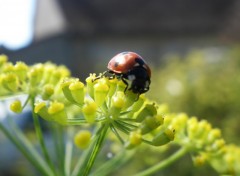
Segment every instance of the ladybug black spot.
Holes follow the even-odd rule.
[[[136,58],[135,61],[137,63],[141,66],[143,66],[145,64],[143,60],[139,58]]]
[[[114,65],[114,67],[118,67],[119,63],[120,62],[115,62]]]

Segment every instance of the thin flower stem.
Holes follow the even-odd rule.
[[[117,154],[117,155],[110,159],[106,162],[101,165],[98,169],[94,171],[95,172],[90,175],[94,176],[95,175],[100,176],[104,176],[108,175],[113,172],[118,168],[121,167],[121,166],[132,158],[136,151],[137,150],[132,150],[128,151],[125,150],[121,151]]]
[[[114,121],[113,124],[120,130],[126,134],[129,134],[131,130],[132,129],[130,129],[127,127],[121,124],[117,121]]]
[[[43,175],[52,176],[54,175],[50,168],[48,166],[45,162],[33,147],[31,143],[25,137],[15,124],[9,120],[10,125],[10,129],[11,129],[13,133],[12,133],[0,123],[0,129],[7,137],[22,153],[30,162],[30,163],[38,169]]]
[[[172,155],[163,161],[143,171],[138,173],[138,174],[133,175],[135,176],[148,176],[170,165],[182,157],[188,152],[188,148],[187,147],[183,147],[180,149]]]
[[[125,122],[121,120],[117,120],[118,123],[122,124],[122,125],[127,127],[133,130],[134,129],[138,128],[138,126]]]
[[[135,120],[137,119],[130,118],[121,118],[121,121],[133,122],[138,123],[140,123]]]
[[[84,119],[80,118],[75,118],[77,119],[68,119],[67,121],[68,125],[81,125],[86,123],[88,122]]]
[[[66,143],[65,154],[65,159],[64,166],[65,174],[66,176],[70,176],[71,174],[71,164],[72,156],[73,146],[72,139],[70,138],[68,138]]]
[[[101,130],[97,133],[95,140],[92,144],[89,149],[83,157],[83,162],[82,164],[77,166],[77,167],[82,168],[77,171],[78,170],[74,170],[73,174],[71,175],[76,176],[80,175],[83,176],[87,176],[90,172],[96,158],[101,148],[107,132],[109,127],[109,126],[105,124],[100,128]]]
[[[122,144],[124,144],[124,141],[121,137],[118,132],[113,125],[110,125],[110,127],[111,131],[115,134]]]
[[[26,107],[31,97],[30,96],[29,94],[22,107],[23,110],[25,107]]]
[[[51,124],[51,127],[53,132],[54,148],[56,153],[58,165],[58,175],[64,175],[64,160],[65,154],[64,156],[65,146],[64,139],[64,135],[63,131],[62,126],[61,126],[57,124]]]
[[[75,166],[71,175],[72,176],[78,176],[81,171],[81,168],[84,164],[88,158],[88,154],[93,151],[92,150],[92,149],[90,146],[88,149],[83,151],[83,152],[79,158]],[[94,134],[100,134],[102,129],[104,128],[102,127],[99,128],[99,130],[98,128]],[[95,140],[98,135],[94,136],[93,135],[92,145],[94,145]]]
[[[37,136],[40,144],[41,149],[43,153],[44,157],[52,170],[53,170],[54,174],[55,172],[56,174],[54,166],[51,160],[46,147],[44,140],[43,135],[40,124],[38,117],[38,115],[32,111],[32,113],[34,124],[35,129],[36,133]],[[32,109],[34,110],[34,103],[35,101],[33,97],[31,100]]]
[[[92,167],[97,156],[97,155],[99,152],[101,148],[107,132],[109,127],[106,125],[105,125],[97,138],[96,142],[92,148],[92,150],[89,154],[89,157],[85,167],[83,165],[83,170],[82,174],[79,175],[86,176],[89,174]]]

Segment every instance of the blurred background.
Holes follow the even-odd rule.
[[[23,1],[13,0],[0,0],[0,52],[9,56],[9,60],[13,62],[21,60],[29,64],[50,61],[59,64],[65,64],[71,71],[73,75],[83,79],[90,73],[104,71],[109,60],[118,53],[124,51],[134,51],[138,53],[149,63],[153,72],[151,88],[147,96],[160,103],[168,103],[172,112],[185,112],[191,116],[208,119],[215,127],[221,128],[226,141],[240,144],[238,135],[240,131],[238,124],[240,109],[240,95],[239,91],[240,81],[240,49],[239,45],[240,37],[240,1],[234,0],[203,0],[199,1],[183,0],[154,0],[150,1],[136,0],[129,1],[123,0],[119,1],[115,0],[90,1],[84,0],[27,0]],[[178,173],[184,175],[197,175],[192,166],[184,170],[180,168]],[[200,175],[208,171],[214,173],[209,169],[198,171]]]
[[[186,53],[191,49],[196,47],[200,48],[205,47],[220,47],[233,42],[240,38],[239,27],[240,14],[239,10],[240,6],[240,2],[233,0],[214,0],[210,1],[206,0],[196,1],[184,0],[180,1],[172,0],[159,0],[145,1],[133,0],[130,2],[126,1],[108,0],[99,1],[75,0],[68,1],[62,0],[25,0],[23,3],[16,0],[0,0],[1,25],[0,32],[0,53],[4,53],[8,55],[11,61],[22,60],[30,64],[49,60],[61,64],[66,64],[76,76],[84,76],[90,72],[103,71],[109,59],[119,52],[124,51],[136,51],[146,59],[150,65],[159,65],[164,55],[173,52]]]

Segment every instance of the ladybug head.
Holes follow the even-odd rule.
[[[131,90],[135,93],[141,94],[147,92],[149,89],[150,82],[150,78],[148,74],[147,70],[142,67],[135,67],[126,74],[123,76],[131,82],[129,89],[130,90]]]

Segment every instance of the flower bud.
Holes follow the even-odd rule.
[[[34,112],[39,115],[44,119],[48,121],[54,121],[59,123],[60,124],[65,125],[67,122],[67,115],[65,111],[64,110],[64,104],[63,104],[59,102],[52,102],[48,108],[45,102],[37,102],[39,103],[35,103]]]
[[[209,123],[205,120],[201,120],[198,124],[198,129],[195,135],[200,138],[205,138],[209,133],[212,127],[211,127],[210,123]]]
[[[74,100],[75,101],[79,104],[82,105],[84,102],[84,84],[78,80],[73,82],[69,85],[69,89],[70,91],[72,96],[71,96]]]
[[[195,166],[202,166],[207,162],[208,156],[206,154],[203,154],[199,155],[195,157],[193,157],[193,161]]]
[[[108,83],[109,81],[109,86],[108,97],[110,97],[111,98],[114,94],[116,90],[118,81],[118,79],[116,78],[112,79],[109,79]]]
[[[109,88],[105,81],[101,81],[103,80],[100,81],[94,85],[94,99],[97,105],[100,106],[102,105],[105,100],[105,99],[108,94]]]
[[[28,66],[23,62],[17,62],[14,67],[15,72],[17,75],[20,81],[24,82],[27,76]]]
[[[133,104],[131,108],[131,110],[128,114],[128,117],[132,118],[134,116],[134,112],[135,113],[140,110],[144,103],[146,99],[147,98],[143,95],[145,94],[141,94],[139,97],[138,101],[137,101],[134,103]]]
[[[70,71],[64,66],[63,65],[57,66],[55,64],[48,62],[44,64],[44,72],[43,79],[45,84],[50,84],[55,85],[59,83],[62,79],[70,76]]]
[[[43,76],[42,75],[42,80],[44,83],[45,84],[54,84],[50,81],[52,77],[52,76],[54,73],[55,71],[56,73],[57,69],[56,65],[53,64],[49,62],[45,63],[43,67],[44,67]]]
[[[145,103],[144,108],[141,109],[136,116],[136,121],[139,122],[143,121],[146,117],[151,116],[153,116],[157,114],[157,110],[155,105],[154,103],[152,104],[146,104]]]
[[[217,140],[212,144],[211,149],[214,151],[218,151],[223,147],[225,146],[225,142],[224,139],[219,139]]]
[[[34,66],[30,71],[28,75],[29,76],[30,84],[32,87],[33,87],[40,84],[43,80],[42,80],[44,68],[42,64],[38,64]]]
[[[164,145],[168,143],[173,140],[174,140],[174,131],[169,129],[164,130],[166,131],[162,131],[159,133],[153,138],[152,143],[154,146],[159,146]]]
[[[19,82],[17,77],[16,74],[10,73],[9,74],[3,75],[2,79],[2,83],[5,89],[10,90],[8,91],[16,92],[18,88]]]
[[[74,79],[64,79],[62,83],[61,82],[61,86],[64,96],[66,97],[68,101],[75,103],[75,101],[69,88],[70,84],[74,82]]]
[[[158,127],[162,124],[163,124],[163,117],[160,115],[155,115],[157,116],[152,117],[154,116],[149,116],[144,119],[141,123],[140,128],[141,130],[141,134],[145,134],[150,132]]]
[[[64,65],[60,65],[59,67],[58,65],[58,70],[61,74],[61,76],[62,78],[69,77],[71,74],[68,68]]]
[[[233,164],[234,166],[234,160],[236,160],[236,159],[233,154],[227,154],[224,159],[226,160],[227,164],[232,166]],[[239,156],[239,155],[238,154],[238,156]]]
[[[51,76],[51,78],[49,82],[54,85],[56,85],[60,80],[62,76],[61,72],[59,71],[61,70],[55,70]]]
[[[59,102],[52,102],[49,107],[48,110],[48,114],[51,115],[53,120],[63,125],[65,125],[67,122],[67,116],[65,111],[64,110],[64,104]]]
[[[116,91],[120,91],[124,92],[127,85],[121,80],[117,82],[117,84]]]
[[[178,132],[182,131],[180,132],[185,133],[185,128],[187,123],[188,117],[185,113],[181,113],[176,116],[177,117],[172,118],[170,123],[171,127],[177,131]]]
[[[144,94],[141,94],[138,99],[138,101],[136,101],[136,104],[135,102],[132,108],[133,111],[138,111],[142,106],[146,100],[146,98]]]
[[[132,133],[131,131],[129,135],[129,139],[128,141],[125,145],[126,148],[130,149],[137,146],[141,144],[142,140],[142,136],[140,132],[141,131],[132,131]]]
[[[214,129],[212,129],[208,134],[207,139],[209,143],[211,143],[215,141],[215,140],[220,138],[221,136],[221,130],[216,128]]]
[[[124,92],[126,97],[126,101],[125,105],[123,109],[125,109],[125,110],[132,106],[138,99],[139,95],[135,93],[131,92],[133,91],[127,90]]]
[[[63,110],[64,108],[64,104],[57,102],[52,102],[49,108],[48,109],[48,113],[51,114],[55,114]]]
[[[88,99],[85,101],[85,103],[82,108],[82,111],[84,115],[86,120],[90,123],[93,123],[95,121],[96,117],[97,106],[95,102]]]
[[[125,104],[125,102],[126,102],[124,93],[120,91],[117,91],[114,95],[111,100],[111,107],[110,111],[112,115],[114,118],[118,117],[121,111]]]
[[[14,68],[13,63],[9,62],[6,62],[3,66],[3,72],[6,73],[14,73]]]
[[[53,121],[53,118],[52,117],[48,112],[47,106],[45,102],[37,102],[36,104],[35,102],[34,111],[34,112],[40,116],[45,120],[49,121]]]
[[[50,98],[54,93],[54,89],[53,85],[49,84],[45,84],[47,85],[44,85],[43,90],[43,92],[42,96],[43,100],[46,100]]]
[[[80,131],[75,135],[74,140],[75,145],[81,149],[86,149],[89,145],[91,141],[91,135],[92,135],[90,131],[86,130],[81,130],[83,131]]]
[[[194,117],[190,118],[187,122],[187,133],[190,139],[194,140],[195,138],[195,134],[197,133],[198,129],[198,121],[196,117]]]
[[[93,98],[94,98],[94,87],[93,87],[97,80],[95,80],[96,78],[96,74],[90,74],[90,76],[86,79],[87,91],[90,97]]]
[[[21,101],[20,100],[16,100],[10,104],[10,108],[13,112],[17,113],[21,113],[22,112],[22,108]]]

